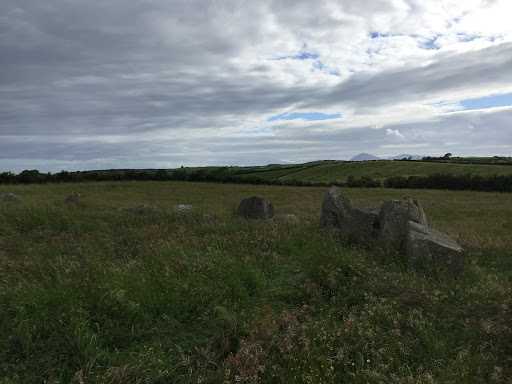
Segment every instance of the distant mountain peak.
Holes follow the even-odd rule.
[[[366,161],[377,160],[381,160],[381,158],[377,157],[367,153],[361,153],[349,160],[350,161]]]
[[[413,160],[420,160],[424,157],[419,155],[402,154],[395,156],[384,158],[377,157],[373,155],[366,153],[361,153],[349,160],[350,161],[362,161],[383,160],[396,160],[407,159],[411,158]]]

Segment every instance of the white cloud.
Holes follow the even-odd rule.
[[[401,139],[405,139],[404,135],[402,134],[397,130],[386,129],[386,136],[395,137]]]

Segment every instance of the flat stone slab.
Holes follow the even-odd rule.
[[[295,215],[291,214],[286,214],[281,216],[281,219],[286,222],[296,224],[300,223],[300,219],[298,219]]]
[[[11,193],[7,193],[9,194],[3,194],[1,195],[1,199],[4,201],[17,202],[21,202],[24,200],[19,196],[18,195]]]
[[[257,195],[252,197],[244,198],[239,205],[237,212],[238,215],[247,218],[253,219],[257,219],[270,220],[274,218],[274,209],[271,203],[266,199]]]
[[[431,265],[434,267],[449,270],[456,274],[464,274],[465,251],[459,244],[448,235],[419,223],[409,221],[407,224],[405,240],[405,255],[410,266],[415,268],[423,264]]]

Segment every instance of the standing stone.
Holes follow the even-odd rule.
[[[274,216],[274,209],[271,203],[267,199],[257,196],[252,196],[254,197],[244,198],[241,202],[237,210],[237,214],[244,217],[252,219],[256,219],[271,220]]]
[[[82,201],[83,199],[83,198],[80,194],[76,192],[72,192],[65,200],[66,203],[77,203]]]
[[[416,222],[410,221],[407,224],[404,249],[406,258],[410,266],[414,268],[424,264],[430,265],[436,268],[448,270],[456,274],[464,274],[464,269],[465,251],[458,243],[446,234]]]
[[[1,196],[2,200],[6,201],[17,202],[21,202],[23,201],[21,197],[17,195],[12,193],[7,193],[9,194],[2,194]]]
[[[345,196],[342,193],[336,186],[331,186],[323,200],[322,207],[322,213],[320,223],[322,227],[332,231],[344,233],[350,233],[351,219],[352,210],[353,210],[350,200]]]
[[[406,232],[406,227],[408,222],[411,221],[427,226],[426,217],[422,208],[416,204],[411,198],[406,200],[395,200],[385,201],[382,205],[379,214],[379,224],[380,226],[379,241],[387,247],[395,246],[402,247]]]

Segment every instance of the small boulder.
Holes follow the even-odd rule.
[[[65,200],[66,203],[77,203],[83,201],[83,197],[78,193],[76,192],[72,192]]]
[[[300,223],[300,219],[298,219],[295,215],[291,214],[286,214],[281,216],[282,220],[286,222],[296,224]]]
[[[406,258],[410,266],[414,268],[424,264],[431,265],[439,269],[449,270],[455,274],[459,275],[464,273],[465,251],[456,241],[446,234],[426,226],[420,223],[409,221],[406,228],[405,245],[404,244]]]
[[[379,214],[379,224],[380,226],[379,241],[389,248],[394,244],[401,247],[405,238],[407,222],[412,221],[427,226],[426,217],[422,207],[416,200],[416,202],[409,198],[406,200],[395,200],[385,201],[382,205]]]
[[[12,193],[7,193],[9,194],[2,194],[1,197],[3,201],[17,202],[21,202],[23,201],[21,197],[17,195]]]
[[[350,200],[335,186],[331,186],[323,200],[322,207],[322,213],[320,223],[322,227],[332,231],[344,233],[350,233],[352,209],[353,210]]]
[[[271,203],[267,199],[257,196],[252,196],[254,197],[244,198],[239,205],[237,212],[238,215],[248,218],[253,219],[258,219],[269,220],[273,219],[274,215],[274,209]]]
[[[134,213],[141,214],[145,212],[157,210],[157,207],[144,204],[133,207],[121,207],[117,209],[117,211],[125,213]]]
[[[182,213],[191,212],[195,209],[195,207],[191,205],[179,204],[181,205],[177,205],[173,206],[173,211],[178,213]]]

